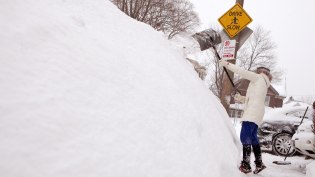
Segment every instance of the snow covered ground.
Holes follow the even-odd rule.
[[[0,120],[0,177],[94,177],[98,176],[111,177],[236,177],[244,176],[237,170],[240,159],[240,144],[234,128],[221,104],[198,77],[190,63],[185,60],[182,49],[174,46],[160,33],[155,31],[149,26],[129,18],[108,1],[100,0],[87,1],[83,0],[5,0],[0,2]],[[291,173],[292,168],[284,173]]]
[[[301,156],[288,157],[286,160],[292,163],[289,165],[278,165],[273,163],[273,161],[284,161],[284,157],[280,156],[276,156],[268,153],[263,153],[262,155],[264,163],[266,164],[267,168],[259,174],[258,176],[265,177],[305,177],[306,175],[306,166],[312,162],[314,161],[312,160],[305,160],[305,158]],[[254,177],[258,175],[251,174],[250,174],[246,176],[250,176]]]
[[[304,156],[299,156],[287,157],[285,161],[288,161],[292,163],[288,165],[278,165],[272,162],[277,161],[281,161],[283,162],[285,158],[281,156],[277,156],[270,153],[266,153],[262,153],[263,162],[264,162],[267,167],[266,169],[257,175],[252,174],[242,175],[245,176],[249,176],[256,177],[254,176],[269,177],[314,177],[315,175],[313,166],[315,165],[315,160],[311,159],[306,160]],[[235,129],[238,136],[239,136],[241,128],[241,124],[238,119],[231,119],[231,121]],[[254,165],[254,155],[252,152],[251,159],[251,163],[253,167]]]

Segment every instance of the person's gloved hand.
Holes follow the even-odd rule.
[[[236,93],[234,96],[235,100],[239,100],[243,97],[238,93]]]
[[[237,92],[234,96],[234,99],[239,102],[243,103],[245,100],[244,96],[243,96],[238,93]]]
[[[229,63],[226,61],[222,59],[220,60],[219,61],[219,66],[222,67],[226,67]]]

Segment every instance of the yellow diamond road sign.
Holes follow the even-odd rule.
[[[232,38],[238,34],[241,31],[250,23],[252,22],[252,19],[251,18],[242,7],[240,4],[236,3],[236,4],[218,19],[218,20],[225,30],[230,37]]]

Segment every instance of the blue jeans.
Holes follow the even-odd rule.
[[[255,123],[251,122],[245,121],[242,123],[242,127],[240,135],[240,139],[243,145],[258,145],[259,143],[259,141],[257,135],[258,126]]]

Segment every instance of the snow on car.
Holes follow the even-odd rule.
[[[308,106],[293,106],[289,107],[278,108],[270,110],[265,114],[264,119],[258,130],[258,134],[262,148],[262,150],[271,152],[277,155],[285,156],[286,155],[291,156],[295,154],[295,149],[291,148],[291,140],[293,135],[296,131],[302,120],[305,113],[305,117],[304,121],[307,121],[310,116],[309,111],[305,112]]]
[[[314,131],[314,126],[312,121],[307,121],[303,123],[299,126],[299,127],[295,134],[293,135],[292,140],[293,147],[294,147],[296,151],[300,152],[300,153],[310,157],[315,158],[315,144],[314,139],[315,139],[313,131]]]

